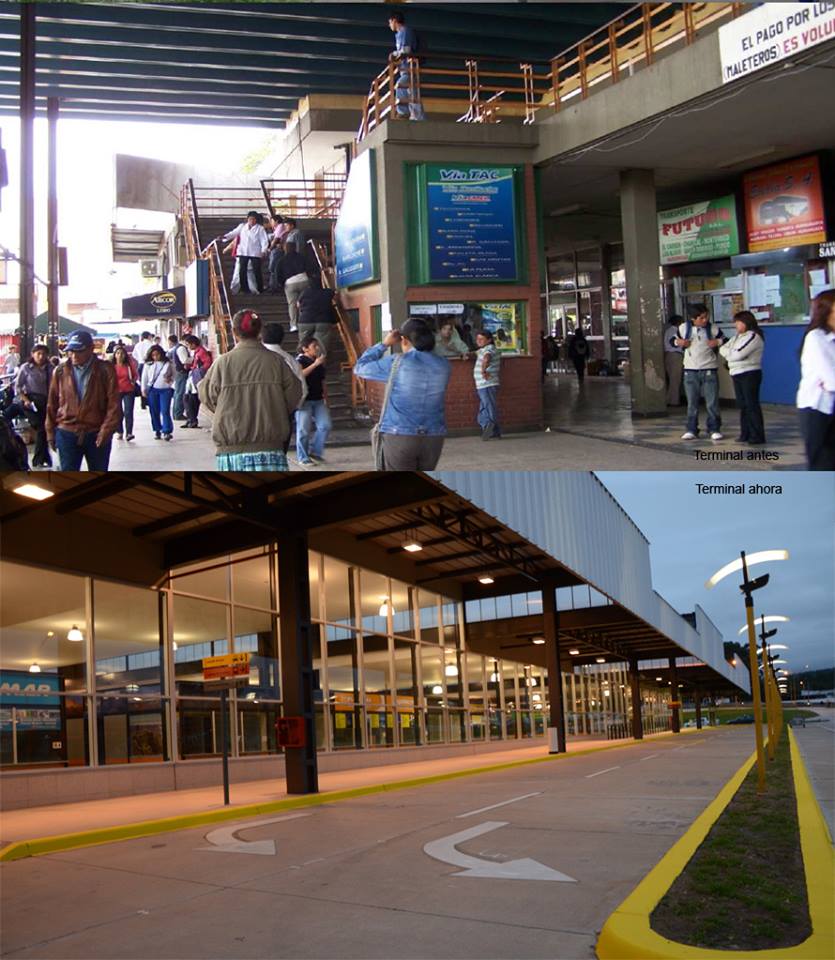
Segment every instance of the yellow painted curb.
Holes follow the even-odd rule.
[[[828,829],[810,782],[792,731],[788,728],[800,837],[812,930],[812,934],[802,943],[795,946],[764,950],[726,951],[689,946],[666,939],[650,928],[650,915],[689,861],[713,825],[727,806],[755,762],[756,754],[752,754],[688,830],[606,921],[596,946],[598,960],[726,960],[730,958],[755,958],[763,960],[829,960],[835,956],[835,932],[833,928],[832,909],[835,902],[835,857]]]
[[[83,847],[127,840],[215,823],[335,802],[373,794],[411,788],[481,774],[639,745],[646,745],[660,739],[675,736],[672,732],[655,736],[652,740],[632,741],[564,753],[513,761],[446,773],[344,790],[293,797],[275,801],[251,805],[233,806],[225,809],[121,825],[62,835],[57,835],[13,842],[0,849],[0,863]],[[685,732],[705,732],[708,728],[698,731],[689,727]]]

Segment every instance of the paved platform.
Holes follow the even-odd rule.
[[[830,839],[835,840],[835,710],[816,711],[821,722],[807,722],[806,726],[797,725],[792,728],[820,807],[829,828]]]
[[[726,729],[647,741],[621,750],[591,754],[330,804],[284,816],[234,822],[220,830],[204,827],[3,864],[3,956],[18,958],[337,958],[554,958],[590,958],[604,919],[694,820],[750,753],[750,729]]]

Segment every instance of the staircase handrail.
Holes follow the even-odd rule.
[[[347,179],[346,174],[326,173],[313,179],[289,179],[265,178],[260,181],[264,200],[271,216],[287,216],[303,219],[336,219],[340,209]],[[280,189],[288,198],[283,202],[276,202],[276,184],[280,185]]]
[[[348,360],[342,365],[344,370],[351,371],[352,399],[352,407],[356,410],[367,403],[365,381],[353,374],[354,368],[364,349],[358,335],[353,329],[347,316],[338,300],[334,269],[328,264],[323,245],[313,240],[308,241],[319,267],[322,287],[334,291],[333,305],[337,318],[337,328],[344,345]]]
[[[209,287],[211,311],[215,326],[215,330],[219,351],[224,354],[231,349],[227,325],[231,323],[231,313],[229,291],[226,284],[223,268],[220,245],[220,240],[215,237],[201,252],[201,259],[207,260],[209,265]]]

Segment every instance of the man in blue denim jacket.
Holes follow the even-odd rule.
[[[435,336],[425,322],[418,319],[409,319],[400,330],[391,330],[382,341],[366,350],[356,363],[354,374],[361,378],[383,382],[388,382],[396,355],[385,355],[388,348],[399,342],[403,350],[391,387],[389,400],[380,423],[380,431],[387,470],[431,470],[436,467],[447,431],[445,419],[445,397],[450,374],[450,362],[433,353]]]

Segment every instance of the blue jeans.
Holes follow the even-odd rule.
[[[425,112],[422,104],[417,101],[418,91],[411,86],[408,64],[404,64],[400,67],[395,86],[396,111],[399,116],[417,121],[425,120]]]
[[[697,435],[699,431],[698,424],[699,401],[703,396],[707,412],[707,431],[711,433],[721,431],[721,418],[719,410],[719,383],[717,370],[684,370],[684,388],[687,400],[687,430]]]
[[[172,415],[173,419],[184,419],[184,394],[188,376],[187,371],[177,371],[175,374],[175,380],[172,409]]]
[[[108,470],[109,460],[111,449],[111,437],[100,447],[96,447],[97,432],[93,431],[81,434],[59,428],[55,432],[55,442],[59,458],[61,471],[77,471],[81,469],[82,461],[86,459],[88,471],[103,472]]]
[[[170,409],[174,391],[170,389],[151,388],[148,392],[148,404],[151,418],[152,428],[155,433],[161,433],[169,434],[173,433],[173,426]]]
[[[299,461],[309,460],[311,454],[321,458],[332,424],[330,413],[325,400],[306,400],[296,412],[296,428],[297,456]]]
[[[478,423],[482,430],[492,427],[492,436],[497,437],[501,435],[498,417],[498,386],[477,388],[479,400]]]

